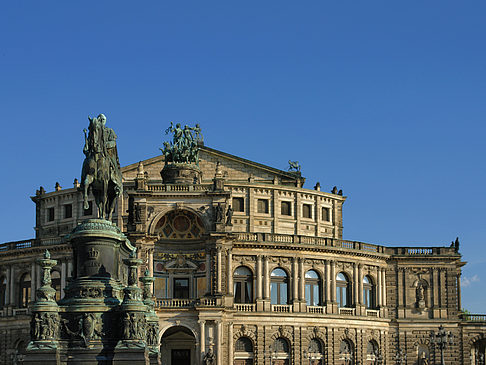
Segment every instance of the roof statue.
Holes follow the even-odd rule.
[[[288,161],[289,165],[288,171],[299,172],[301,171],[301,167],[298,161],[292,161],[290,160]]]
[[[111,220],[114,209],[116,199],[122,192],[122,178],[117,151],[116,139],[117,137],[113,129],[106,127],[106,118],[102,113],[98,117],[92,118],[88,117],[89,121],[88,131],[84,128],[85,142],[83,152],[86,156],[82,166],[81,189],[83,193],[84,209],[89,209],[88,200],[89,188],[93,192],[98,209],[98,218]]]
[[[165,132],[166,134],[173,133],[173,142],[163,142],[163,148],[160,148],[165,158],[165,162],[189,164],[192,163],[199,165],[199,151],[198,144],[203,141],[203,138],[199,124],[194,127],[190,127],[186,124],[183,129],[180,123],[178,123],[174,126],[172,122]]]

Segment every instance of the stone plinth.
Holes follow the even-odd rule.
[[[196,165],[192,164],[176,163],[172,163],[170,164],[166,164],[160,173],[164,184],[190,184],[199,183],[201,174],[200,168]]]

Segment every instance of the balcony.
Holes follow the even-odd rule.
[[[195,300],[193,299],[158,299],[155,304],[155,308],[190,308],[194,306],[195,304]]]
[[[460,317],[463,321],[470,322],[486,322],[486,314],[478,314],[462,313],[460,316]]]
[[[373,317],[378,318],[379,316],[379,310],[366,309],[366,316],[369,317]]]
[[[307,306],[306,308],[308,313],[315,314],[326,314],[326,307],[320,306]]]

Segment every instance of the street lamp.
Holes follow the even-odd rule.
[[[430,336],[432,345],[436,346],[440,349],[441,353],[441,365],[445,365],[444,358],[444,351],[447,346],[448,345],[452,346],[454,342],[453,341],[453,336],[451,332],[449,331],[445,331],[444,327],[441,324],[437,333],[431,332]]]
[[[406,363],[407,358],[407,354],[401,349],[398,349],[398,350],[395,355],[395,360],[397,365],[401,365],[404,363]]]

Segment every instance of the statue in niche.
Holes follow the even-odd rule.
[[[102,113],[98,117],[92,118],[88,117],[89,121],[88,134],[86,129],[84,129],[85,141],[83,152],[86,156],[82,167],[82,171],[81,184],[80,188],[83,192],[84,210],[89,208],[88,200],[89,188],[93,193],[98,209],[98,218],[111,220],[115,205],[116,199],[122,192],[122,178],[117,150],[116,139],[117,137],[113,129],[106,127],[106,118]]]
[[[209,348],[203,359],[203,364],[206,365],[215,365],[216,363],[215,355],[212,347],[209,347]]]
[[[226,214],[226,226],[232,226],[232,222],[233,210],[231,206],[232,205],[229,205]]]
[[[426,356],[426,353],[424,352],[422,352],[419,358],[419,364],[422,365],[429,365],[429,362]]]
[[[142,221],[141,214],[142,216],[142,208],[140,204],[138,202],[135,206],[135,212],[134,216],[136,224],[137,223],[141,223]]]
[[[220,202],[219,202],[215,208],[215,222],[217,223],[221,223],[223,220],[223,209]]]
[[[419,279],[416,284],[415,292],[416,294],[416,307],[420,310],[426,309],[425,308],[425,292],[426,288],[425,285],[422,280]]]

